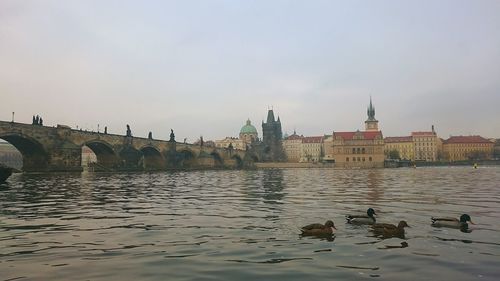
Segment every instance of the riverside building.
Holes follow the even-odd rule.
[[[375,109],[370,98],[370,103],[367,112],[368,118],[365,122],[365,131],[341,132],[334,132],[324,140],[325,159],[330,162],[334,162],[336,167],[353,168],[380,168],[384,167],[384,141],[382,133],[378,127],[378,120],[375,119]]]
[[[452,136],[443,142],[443,153],[446,160],[451,161],[478,160],[487,160],[493,158],[493,154],[495,143],[478,135],[471,136]]]

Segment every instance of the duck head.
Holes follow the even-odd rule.
[[[463,214],[462,216],[461,214],[460,221],[461,223],[465,223],[470,222],[468,223],[475,224],[471,221],[471,217],[467,214]]]
[[[330,227],[334,229],[335,231],[336,229],[334,225],[333,221],[329,220],[327,221],[326,221],[325,225],[326,227]]]
[[[374,210],[375,209],[369,208],[367,211],[368,218],[369,217],[373,217],[375,214],[376,216],[376,214]]]
[[[399,230],[400,229],[406,227],[410,227],[407,223],[406,221],[400,221],[398,225]]]

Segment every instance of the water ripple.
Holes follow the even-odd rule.
[[[354,280],[364,276],[389,280],[414,279],[429,280],[497,280],[500,263],[500,197],[499,193],[500,167],[484,167],[474,170],[469,167],[362,170],[309,169],[237,171],[188,171],[162,173],[102,174],[15,174],[0,188],[0,270],[3,280],[111,280],[164,280],[166,276],[173,280],[250,280],[263,279],[302,280]],[[412,227],[406,229],[405,238],[382,239],[373,235],[366,226],[353,226],[345,223],[345,214],[365,212],[368,207],[376,208],[378,221],[396,224],[405,219]],[[430,217],[437,215],[457,217],[467,212],[476,224],[466,233],[454,229],[434,228],[430,226]],[[300,227],[310,223],[323,223],[332,218],[338,230],[332,238],[300,236]]]

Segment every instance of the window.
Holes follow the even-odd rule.
[[[356,149],[354,148],[352,148],[352,154],[356,154]]]
[[[369,157],[369,161],[372,161],[372,157]]]
[[[362,154],[365,154],[365,148],[362,148]]]
[[[346,162],[349,162],[349,157],[346,157]]]

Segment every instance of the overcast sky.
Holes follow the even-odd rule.
[[[205,140],[236,136],[249,117],[262,137],[261,124],[270,106],[281,119],[284,132],[311,135],[329,134],[333,131],[351,131],[363,128],[370,94],[376,109],[376,116],[384,136],[409,135],[411,131],[429,130],[434,124],[439,136],[478,134],[487,137],[500,137],[500,0],[337,1],[231,1],[165,1],[46,1],[0,0],[0,120],[10,120],[14,110],[16,121],[30,123],[33,114],[41,114],[45,125],[63,124],[96,130],[107,126],[110,133],[125,133],[125,125],[130,124],[133,135],[146,137],[150,130],[155,138],[167,139],[172,127],[179,141],[186,137],[190,143],[203,134]]]

